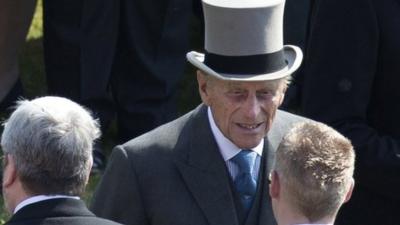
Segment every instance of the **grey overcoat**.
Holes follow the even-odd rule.
[[[130,225],[143,225],[147,224],[160,225],[237,225],[241,224],[252,225],[271,225],[276,224],[273,214],[268,191],[268,175],[274,159],[275,151],[283,135],[293,123],[304,119],[289,113],[278,110],[273,125],[266,138],[262,162],[262,166],[256,199],[247,219],[243,220],[235,193],[232,187],[232,182],[211,130],[207,116],[207,107],[200,105],[196,109],[181,117],[152,131],[130,141],[114,149],[108,166],[96,192],[92,204],[92,211],[99,216]]]

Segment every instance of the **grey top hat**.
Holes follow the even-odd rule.
[[[291,74],[298,69],[301,63],[303,55],[299,47],[291,45],[283,45],[283,16],[285,0],[202,0],[205,23],[205,54],[192,51],[186,54],[188,61],[201,70],[220,79],[227,80],[258,81],[279,79]]]

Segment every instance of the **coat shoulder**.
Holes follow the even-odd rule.
[[[129,155],[137,157],[162,157],[164,156],[170,158],[173,154],[178,154],[179,149],[186,149],[190,144],[191,136],[196,129],[199,129],[197,124],[206,122],[207,115],[205,106],[201,105],[200,106],[175,120],[160,126],[151,131],[131,140],[128,142],[115,148],[121,148]]]
[[[178,141],[182,134],[182,130],[190,123],[191,113],[189,113],[175,120],[160,126],[151,131],[144,134],[138,137],[133,139],[122,145],[122,147],[129,151],[140,151],[144,149],[152,149],[160,147],[163,147],[163,149],[170,149],[174,147]]]
[[[281,110],[277,110],[277,112],[275,116],[274,121],[270,130],[267,135],[270,142],[273,146],[277,147],[285,134],[288,132],[293,125],[299,122],[311,121],[310,119],[291,113]]]
[[[294,124],[298,122],[312,121],[311,120],[311,119],[285,111],[281,110],[277,110],[276,116],[274,121],[273,123],[273,127],[280,126],[278,127],[285,128],[290,128]]]

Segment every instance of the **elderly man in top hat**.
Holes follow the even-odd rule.
[[[202,0],[205,17],[205,54],[190,51],[187,55],[188,60],[199,69],[197,75],[199,90],[203,103],[192,111],[176,120],[159,127],[114,149],[108,166],[95,194],[92,209],[97,215],[130,225],[159,224],[203,225],[207,224],[222,225],[256,224],[271,225],[275,223],[268,193],[268,175],[271,169],[275,151],[283,136],[293,123],[305,119],[277,109],[282,102],[290,75],[299,67],[302,59],[301,49],[294,46],[283,46],[282,31],[284,0],[251,0],[247,1],[215,0]]]

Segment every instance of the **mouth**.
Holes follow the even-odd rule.
[[[254,130],[260,127],[263,123],[247,124],[241,123],[237,123],[238,126],[244,129],[249,130],[249,131]]]

